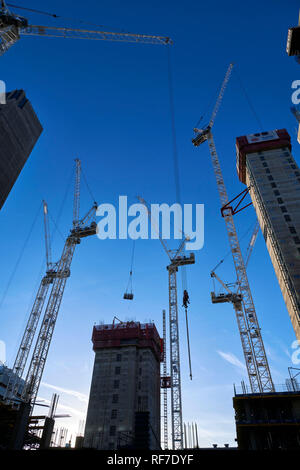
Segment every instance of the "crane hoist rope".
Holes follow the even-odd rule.
[[[173,158],[174,178],[175,182],[176,202],[181,203],[181,197],[180,176],[179,165],[178,152],[175,119],[174,92],[171,56],[169,48],[167,48],[168,81],[169,95],[170,108],[171,126],[172,144],[173,150]],[[192,380],[192,370],[191,361],[190,342],[188,320],[188,306],[186,303],[185,308],[186,331],[187,339],[187,348],[188,352],[189,364],[190,377]],[[186,266],[182,266],[181,273],[181,277],[183,297],[183,305],[184,301],[185,291],[188,295],[187,277],[186,270]],[[183,253],[185,250],[185,245],[183,248]]]
[[[237,71],[238,70],[234,69],[234,72],[240,85],[240,87],[245,96],[247,102],[261,130],[263,131],[263,128],[262,123],[254,107],[253,103],[252,103],[243,83],[240,76]]]
[[[253,227],[252,233],[249,242],[244,258],[245,258],[245,264],[246,268],[257,237],[259,225],[257,219],[255,222],[251,223],[251,224],[241,237],[239,238],[240,242],[246,237],[252,228]],[[213,269],[212,271],[215,272],[216,270],[225,260],[231,253],[231,249],[229,249],[224,256]],[[252,247],[250,252],[250,249],[251,245]]]
[[[133,300],[134,296],[133,292],[132,279],[133,267],[135,248],[135,240],[133,240],[132,248],[131,261],[130,269],[129,278],[128,282],[127,287],[123,296],[123,299],[128,300]]]

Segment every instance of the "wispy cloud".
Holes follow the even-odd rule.
[[[244,371],[246,370],[246,366],[233,354],[229,352],[230,353],[228,353],[221,351],[218,350],[217,352],[224,360],[237,367],[243,370]]]
[[[67,405],[58,403],[57,408],[58,409],[61,411],[63,411],[71,413],[71,416],[77,416],[81,418],[84,418],[86,415],[86,413],[75,408],[71,407]],[[37,397],[37,401],[43,403],[41,404],[46,405],[50,406],[51,401],[47,399],[39,396]],[[58,414],[60,413],[55,413]]]
[[[41,385],[47,388],[49,388],[57,391],[63,393],[76,397],[78,400],[87,403],[88,401],[88,397],[84,394],[74,390],[67,389],[53,385],[43,382],[42,381]]]
[[[61,404],[58,403],[57,409],[61,410],[62,411],[66,411],[70,413],[70,414],[74,416],[75,415],[81,418],[85,418],[86,414],[85,412],[81,411],[78,410],[74,408],[67,405]]]

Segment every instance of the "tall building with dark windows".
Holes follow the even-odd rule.
[[[296,336],[300,341],[300,170],[291,153],[291,143],[289,133],[284,129],[242,136],[236,139],[237,161],[237,168],[239,179],[249,187],[252,200],[275,271],[288,311]]]
[[[94,326],[92,337],[95,359],[88,408],[84,439],[84,447],[100,449],[139,448],[160,449],[160,362],[162,358],[162,343],[154,323],[142,324],[136,321],[116,324]]]
[[[6,94],[6,104],[0,104],[0,209],[1,209],[28,158],[42,131],[42,127],[34,111],[23,90],[15,90]]]

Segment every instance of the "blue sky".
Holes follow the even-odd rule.
[[[232,404],[233,384],[247,379],[237,327],[231,305],[212,305],[210,301],[211,282],[210,271],[225,256],[229,248],[224,222],[220,216],[218,195],[207,144],[197,149],[191,145],[192,130],[199,118],[214,100],[229,62],[236,63],[215,126],[214,134],[229,194],[234,196],[243,189],[235,170],[235,137],[261,130],[241,88],[237,73],[265,130],[287,127],[292,139],[294,156],[298,162],[299,148],[296,141],[295,120],[290,112],[292,80],[299,79],[299,65],[286,55],[285,48],[288,27],[296,25],[298,16],[298,1],[267,1],[246,3],[230,0],[226,2],[158,1],[147,2],[111,0],[99,2],[86,0],[84,11],[80,2],[43,1],[28,0],[17,4],[103,25],[108,30],[155,34],[170,36],[174,42],[171,53],[182,203],[205,203],[205,247],[196,254],[196,265],[187,268],[188,288],[191,297],[190,320],[193,380],[189,380],[183,310],[179,310],[181,345],[183,409],[185,422],[197,421],[201,446],[234,442],[235,434]],[[118,195],[127,195],[131,204],[139,193],[150,203],[175,203],[176,195],[174,180],[166,48],[162,46],[24,37],[1,58],[0,78],[6,82],[7,89],[24,88],[45,129],[0,214],[1,232],[1,294],[5,289],[41,201],[47,199],[52,217],[56,219],[67,188],[67,199],[58,225],[63,237],[68,233],[72,217],[72,189],[69,185],[74,158],[80,158],[86,176],[98,203],[117,203]],[[84,240],[76,250],[43,378],[39,396],[49,400],[54,386],[60,388],[60,411],[68,410],[73,417],[59,422],[75,436],[79,420],[84,419],[93,365],[91,338],[92,326],[99,321],[110,322],[115,314],[121,319],[154,320],[161,332],[161,311],[168,308],[166,257],[158,241],[137,241],[133,277],[135,300],[127,303],[121,299],[128,280],[132,242],[124,240],[100,241],[96,238]],[[263,239],[259,234],[248,272],[274,383],[284,383],[295,337]],[[42,213],[35,226],[1,309],[1,338],[7,345],[7,365],[12,365],[43,268],[44,251]],[[31,24],[94,28],[79,22],[27,13]],[[251,207],[235,218],[240,237],[250,229],[256,219]],[[231,259],[228,255],[218,273],[227,283],[235,280]],[[53,244],[54,259],[60,257],[64,239],[57,231]],[[83,184],[81,207],[83,215],[93,201]],[[249,239],[249,232],[240,242],[245,250]]]

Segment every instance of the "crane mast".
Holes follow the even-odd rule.
[[[25,329],[11,372],[4,397],[4,401],[7,403],[13,402],[13,397],[17,394],[20,383],[20,379],[22,378],[26,365],[32,344],[37,328],[41,314],[43,309],[50,285],[52,284],[55,277],[55,269],[53,269],[51,260],[50,237],[49,232],[48,209],[46,201],[43,201],[44,222],[45,236],[46,260],[46,272],[41,281]]]
[[[25,386],[22,393],[22,399],[26,402],[30,402],[34,406],[41,380],[58,315],[67,279],[70,275],[70,269],[76,245],[80,243],[81,238],[96,234],[96,222],[91,222],[88,226],[87,224],[96,211],[97,204],[95,203],[85,216],[79,221],[81,161],[76,159],[75,185],[74,192],[73,219],[73,226],[66,240],[60,260],[57,264],[52,287],[42,321],[25,381]]]
[[[41,314],[43,309],[50,285],[53,281],[53,277],[47,273],[42,279],[31,311],[27,323],[16,357],[8,382],[4,398],[5,403],[11,403],[18,390],[20,383],[20,379],[22,378],[26,364],[32,344],[34,338]]]
[[[169,317],[170,339],[170,363],[171,385],[171,406],[172,428],[172,446],[173,450],[179,450],[183,448],[183,435],[182,412],[181,384],[180,363],[179,336],[178,318],[177,285],[177,275],[178,267],[195,263],[195,258],[194,253],[191,253],[189,257],[185,256],[179,256],[178,250],[174,257],[171,258],[171,263],[167,266],[169,285]]]
[[[234,305],[247,369],[252,393],[274,391],[274,387],[263,342],[249,283],[243,257],[241,251],[232,213],[232,209],[229,205],[229,201],[225,184],[210,125],[205,130],[194,130],[198,133],[192,141],[195,146],[198,146],[207,139],[222,207],[222,213],[225,222],[237,277],[238,290],[242,297],[242,308],[237,309],[235,303]],[[230,64],[222,84],[215,109],[219,109],[224,92],[229,79],[232,68],[232,64]],[[213,123],[216,116],[215,110],[211,122]]]
[[[168,389],[165,385],[163,388],[163,440],[164,450],[168,449],[168,406],[167,393]],[[167,311],[163,310],[163,376],[165,380],[167,377],[167,347],[166,324],[166,312]]]
[[[51,256],[50,234],[48,215],[48,206],[46,202],[47,201],[43,201],[44,224],[45,236],[45,244],[46,258],[46,262],[47,270],[51,267],[52,263],[51,262],[52,257]]]
[[[177,276],[178,267],[195,263],[195,254],[191,252],[189,257],[181,254],[185,246],[185,243],[188,238],[185,235],[177,250],[173,251],[168,249],[166,244],[160,235],[158,229],[154,227],[157,231],[159,239],[171,263],[167,266],[168,274],[169,302],[169,320],[170,342],[170,365],[171,387],[171,411],[172,433],[172,450],[183,449],[183,436],[182,413],[181,385],[180,364],[179,337],[178,319],[177,284]],[[152,220],[150,208],[142,197],[138,197],[141,203],[145,205],[151,224],[154,225]]]
[[[42,320],[35,346],[25,380],[25,385],[22,391],[21,399],[34,405],[40,384],[52,338],[67,279],[70,275],[70,268],[76,245],[80,243],[82,238],[96,234],[96,223],[91,220],[95,214],[97,207],[96,201],[91,208],[83,218],[79,219],[80,180],[81,162],[77,158],[76,166],[74,198],[73,217],[73,226],[66,240],[60,260],[53,264],[51,260],[47,204],[43,201],[47,268],[46,272],[41,281],[25,330],[10,376],[4,400],[7,403],[13,402],[19,387],[20,381],[23,375],[33,341],[44,306],[50,285],[52,284],[51,290]]]
[[[76,168],[75,171],[75,183],[74,190],[73,211],[73,226],[75,227],[78,225],[79,221],[80,201],[80,185],[81,167],[81,163],[79,159],[75,159]]]
[[[26,385],[23,390],[22,399],[27,402],[30,401],[34,405],[39,387],[51,341],[59,310],[67,278],[70,276],[70,267],[77,241],[69,236],[66,241],[53,284],[38,336],[25,381]]]

